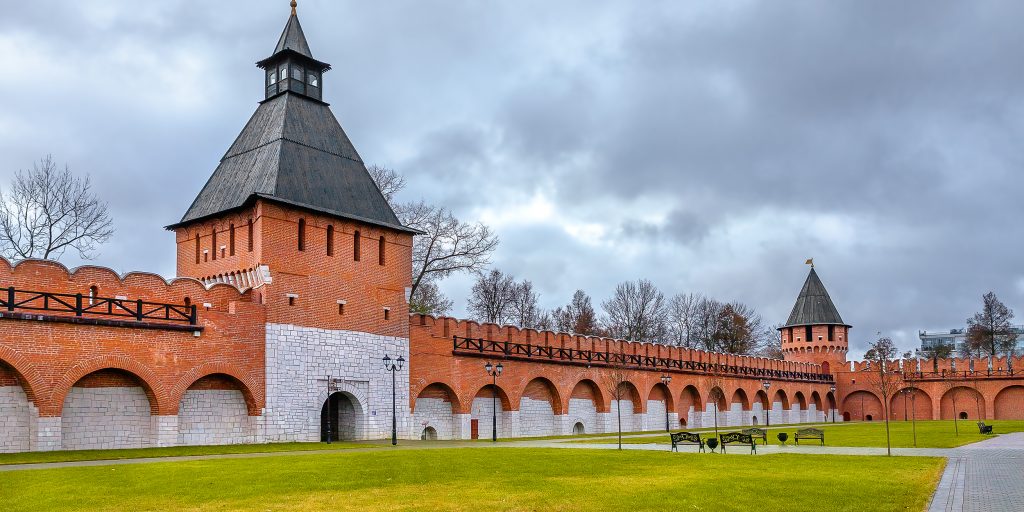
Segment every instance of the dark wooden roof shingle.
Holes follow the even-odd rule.
[[[784,327],[831,324],[848,326],[842,319],[839,313],[813,267],[812,267],[787,321]]]

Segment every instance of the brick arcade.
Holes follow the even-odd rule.
[[[168,227],[176,233],[177,278],[168,280],[143,271],[121,275],[97,265],[70,269],[50,260],[0,261],[0,452],[298,441],[383,438],[390,435],[392,382],[381,361],[385,355],[408,362],[396,375],[398,433],[401,438],[460,439],[487,437],[497,416],[499,437],[605,432],[616,430],[616,411],[622,411],[624,431],[659,430],[704,426],[881,419],[882,402],[864,380],[864,363],[846,361],[850,326],[844,323],[813,268],[780,335],[783,360],[732,355],[409,314],[408,299],[414,231],[400,224],[320,93],[330,64],[314,59],[294,9],[271,56],[259,62],[266,96],[180,221]],[[1024,358],[996,360],[900,361],[910,392],[892,398],[892,416],[901,420],[908,409],[917,419],[952,418],[1024,419]],[[505,372],[494,382],[483,369],[485,362],[502,363]],[[964,385],[945,384],[954,373]]]

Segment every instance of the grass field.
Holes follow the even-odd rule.
[[[505,511],[550,510],[715,510],[770,511],[871,510],[886,511],[923,510],[944,468],[944,459],[919,457],[860,457],[781,455],[738,457],[626,451],[507,448],[466,448],[426,450],[383,450],[250,459],[230,459],[35,470],[0,473],[0,502],[5,512],[28,510],[248,510],[271,511],[339,510],[501,510]]]
[[[967,420],[959,421],[959,435],[955,434],[953,420],[916,421],[917,439],[917,448],[951,448],[983,440],[992,437],[980,434],[975,421]],[[825,431],[826,446],[875,447],[886,447],[885,422],[858,422],[815,427]],[[889,423],[893,447],[914,447],[912,422],[894,421]],[[998,420],[986,423],[993,425],[995,434],[1024,431],[1024,421]],[[667,433],[658,435],[624,438],[623,444],[645,444],[649,443],[670,444]],[[793,435],[800,426],[793,426],[782,430],[791,436],[786,444],[793,444]],[[769,431],[768,438],[769,444],[779,444],[775,434],[779,431]],[[731,427],[727,429],[721,428],[720,432],[736,431],[740,428]],[[708,429],[701,429],[702,434],[708,434]]]
[[[75,461],[98,460],[111,460],[136,458],[186,456],[195,455],[254,453],[269,453],[290,451],[335,450],[357,448],[371,448],[378,445],[367,443],[304,443],[292,442],[284,443],[238,445],[202,446],[104,450],[90,450],[16,453],[0,454],[0,465]],[[384,446],[382,441],[378,446]]]

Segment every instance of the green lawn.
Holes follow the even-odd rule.
[[[207,446],[192,446],[157,448],[102,450],[86,450],[43,452],[31,452],[0,454],[0,465],[95,460],[110,460],[134,458],[165,457],[199,455],[251,453],[266,453],[292,451],[331,450],[358,448],[371,448],[378,445],[367,443],[307,443],[290,442],[283,443]]]
[[[917,448],[951,448],[983,440],[992,437],[980,434],[975,421],[968,420],[958,421],[959,435],[955,433],[953,420],[935,421],[916,421],[917,439]],[[875,447],[886,447],[885,422],[857,422],[830,426],[818,426],[825,431],[826,446]],[[893,447],[914,447],[912,422],[892,421],[890,427]],[[995,434],[1024,431],[1024,421],[998,420],[986,423],[993,425]],[[670,444],[667,433],[642,437],[624,438],[623,444]],[[786,444],[793,444],[793,435],[800,426],[793,426],[782,430],[791,436]],[[769,431],[768,440],[770,444],[779,444],[776,438],[777,431]],[[719,428],[720,433],[741,430],[731,426],[729,429]],[[705,428],[702,433],[708,432]],[[589,441],[576,441],[582,443]]]
[[[383,450],[250,459],[229,459],[0,472],[0,502],[5,512],[28,510],[248,510],[271,511],[338,510],[502,510],[506,511],[673,510],[802,511],[838,510],[919,511],[925,507],[945,465],[942,458],[775,455],[733,457],[714,454],[673,454],[668,452],[507,448],[465,448],[426,450]]]

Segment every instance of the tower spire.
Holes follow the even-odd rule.
[[[290,4],[291,8],[291,15],[296,17],[297,13],[296,11],[297,7],[297,1],[295,0],[291,0]]]

